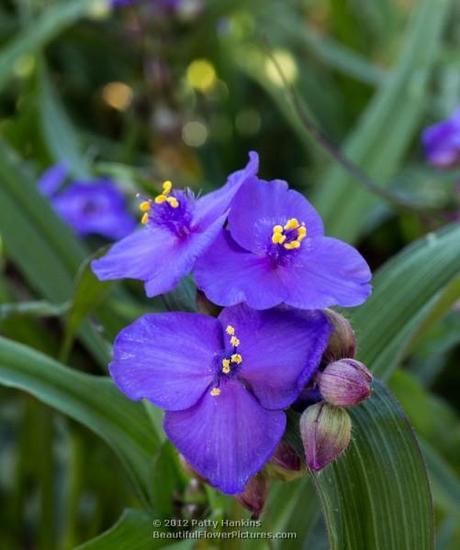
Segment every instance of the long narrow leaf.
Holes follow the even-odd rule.
[[[355,550],[359,548],[377,550],[430,550],[433,546],[433,522],[430,490],[424,463],[414,435],[399,406],[382,384],[376,382],[373,397],[362,405],[351,410],[353,425],[353,440],[345,455],[323,471],[313,475],[320,498],[328,531],[331,550]]]
[[[430,0],[423,0],[418,4],[406,36],[405,46],[391,75],[382,85],[362,117],[360,122],[346,143],[344,149],[348,156],[365,169],[380,182],[387,182],[393,176],[410,141],[424,111],[429,75],[438,50],[443,28],[447,20],[450,7],[450,1],[434,2]],[[370,210],[376,203],[376,198],[359,186],[341,167],[333,166],[320,183],[315,203],[324,217],[329,234],[351,241],[356,240],[362,233],[367,223]]]
[[[148,481],[158,441],[142,404],[129,401],[119,392],[108,378],[86,375],[63,366],[50,358],[29,348],[0,337],[0,384],[25,391],[33,395],[39,400],[85,425],[96,433],[108,443],[120,457],[143,500],[148,502],[150,497],[150,489]]]
[[[71,2],[63,2],[50,7],[35,21],[18,35],[5,47],[0,55],[0,89],[6,84],[13,74],[16,62],[26,55],[34,55],[67,27],[71,25],[84,15],[89,5],[91,0],[74,0]]]
[[[351,321],[359,337],[359,357],[374,370],[379,377],[386,378],[390,375],[403,355],[412,337],[428,316],[437,302],[438,295],[460,272],[460,226],[456,224],[432,234],[410,246],[394,258],[375,275],[373,296],[351,315]],[[450,303],[454,302],[457,296],[453,293],[449,294]]]

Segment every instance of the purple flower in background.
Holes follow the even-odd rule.
[[[188,313],[166,313],[145,315],[120,332],[114,344],[114,358],[110,366],[110,373],[120,390],[133,400],[146,399],[166,410],[164,425],[167,435],[191,466],[212,484],[224,492],[232,494],[242,492],[248,480],[270,459],[285,430],[286,418],[283,410],[290,406],[317,369],[331,330],[327,317],[320,311],[273,310],[260,312],[242,305],[222,310],[218,319],[200,314]]]
[[[130,233],[136,225],[136,219],[127,211],[125,197],[112,181],[108,179],[100,179],[92,181],[76,181],[62,188],[69,172],[63,165],[55,165],[43,174],[38,183],[40,191],[49,198],[53,207],[66,223],[72,227],[78,235],[83,236],[91,234],[97,234],[109,239],[120,239]]]
[[[422,135],[422,142],[426,158],[429,163],[440,168],[447,168],[455,166],[460,163],[460,108],[457,108],[451,117],[444,121],[438,123],[425,129]]]
[[[149,4],[154,7],[159,9],[175,11],[187,0],[112,0],[112,7],[118,7],[137,4]]]
[[[324,236],[323,224],[319,215],[309,202],[299,193],[289,189],[286,182],[278,180],[267,182],[254,177],[236,194],[229,217],[229,228],[220,232],[211,250],[202,256],[197,263],[194,272],[197,284],[210,300],[219,305],[229,306],[244,302],[256,309],[266,309],[284,303],[301,309],[319,309],[331,306],[355,306],[364,302],[371,292],[369,267],[357,250],[342,241]]]
[[[164,182],[163,191],[153,200],[144,201],[139,205],[144,214],[142,220],[145,226],[114,245],[105,256],[92,262],[93,271],[100,280],[126,278],[139,279],[145,282],[146,293],[150,297],[164,293],[174,289],[181,279],[190,273],[193,268],[197,258],[211,246],[226,220],[231,202],[240,187],[258,172],[258,157],[253,152],[246,167],[230,176],[225,186],[218,190],[197,199],[191,191],[174,190],[170,181]]]

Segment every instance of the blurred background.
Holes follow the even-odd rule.
[[[165,179],[198,192],[222,186],[229,173],[244,166],[250,149],[260,153],[262,177],[284,179],[307,196],[323,216],[328,233],[356,245],[375,270],[413,241],[460,218],[460,168],[433,166],[424,153],[420,140],[424,128],[450,117],[460,102],[460,6],[453,0],[158,0],[108,2],[96,0],[0,0],[0,333],[88,374],[104,375],[114,335],[137,316],[165,306],[162,300],[147,301],[139,283],[96,284],[88,269],[87,258],[131,230],[138,220],[136,193],[153,197]],[[73,548],[112,526],[125,508],[140,504],[115,454],[100,437],[24,392],[0,387],[0,547],[36,549]],[[460,439],[459,402],[460,307],[459,303],[431,323],[389,382],[422,440],[437,450],[435,463],[451,491],[434,486],[439,544],[453,549],[459,511]],[[163,489],[172,511],[192,515],[210,499],[184,473],[177,485]],[[385,192],[374,193],[329,155],[338,147]],[[310,121],[327,136],[327,147],[310,132]],[[187,301],[187,287],[166,299]],[[316,549],[323,544],[319,525]],[[458,278],[450,292],[459,294]],[[214,506],[224,506],[215,494]]]

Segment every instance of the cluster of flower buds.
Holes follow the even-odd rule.
[[[363,363],[355,359],[356,347],[356,341],[353,329],[347,319],[332,310],[325,311],[334,329],[330,338],[328,347],[323,357],[324,368],[316,375],[315,385],[321,397],[321,401],[310,406],[303,412],[300,421],[300,431],[305,453],[306,464],[313,471],[319,471],[341,455],[349,445],[351,438],[352,422],[346,408],[355,406],[371,396],[372,375]]]

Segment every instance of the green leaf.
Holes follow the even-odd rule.
[[[67,301],[73,292],[75,276],[81,263],[89,254],[84,246],[75,236],[70,229],[55,213],[46,199],[39,193],[36,185],[30,176],[24,169],[19,158],[4,142],[0,141],[0,233],[7,251],[7,257],[15,263],[33,289],[48,300],[59,304]],[[87,324],[82,331],[83,339],[88,347],[103,365],[106,360],[106,350],[102,338]]]
[[[178,540],[174,538],[167,539],[155,538],[153,534],[166,533],[165,527],[157,527],[152,524],[158,518],[150,516],[146,513],[139,510],[129,509],[124,511],[117,523],[103,534],[77,547],[76,550],[145,550],[168,547],[171,550],[190,550],[195,547],[196,540],[192,539]]]
[[[295,40],[302,44],[323,62],[327,63],[330,67],[335,69],[362,82],[372,85],[380,85],[387,75],[385,70],[369,62],[366,58],[361,56],[352,50],[335,41],[331,38],[324,34],[320,34],[313,26],[307,26],[303,20],[293,17],[280,5],[281,10],[285,13],[281,14],[277,21],[277,26],[283,26],[290,39]],[[272,14],[269,17],[270,21],[273,16]]]
[[[154,455],[158,448],[159,441],[141,403],[135,403],[126,399],[115,387],[110,379],[81,373],[66,367],[44,355],[22,345],[0,337],[0,384],[22,390],[31,394],[42,402],[88,427],[106,441],[118,455],[125,467],[141,498],[148,503],[150,499],[150,486],[149,481]]]
[[[174,517],[174,504],[172,496],[180,490],[182,482],[179,467],[178,456],[176,451],[170,442],[166,440],[162,445],[157,455],[152,472],[152,494],[155,496],[154,507],[158,519],[165,519]]]
[[[77,547],[77,550],[109,550],[118,549],[141,550],[148,550],[152,548],[162,548],[162,541],[156,541],[152,539],[153,527],[152,522],[154,518],[150,517],[149,514],[139,510],[129,509],[124,511],[122,515],[115,525],[108,530],[97,537]]]
[[[65,323],[64,339],[60,355],[61,360],[65,361],[70,351],[73,341],[85,318],[88,314],[96,309],[103,301],[112,288],[110,283],[99,281],[93,273],[91,269],[91,263],[92,259],[100,255],[100,250],[82,263],[76,278],[74,293]],[[110,356],[108,352],[105,359],[108,363]]]
[[[363,548],[375,550],[430,550],[433,543],[433,522],[430,489],[424,463],[413,432],[398,404],[381,383],[376,381],[372,398],[350,411],[353,423],[353,438],[349,448],[343,456],[318,474],[312,474],[320,499],[327,527],[331,550],[354,550]]]
[[[81,141],[66,112],[63,105],[54,88],[48,74],[44,63],[41,62],[39,76],[39,110],[42,130],[49,149],[56,163],[61,163],[65,165],[73,176],[78,178],[85,179],[90,178],[91,171],[87,161],[83,154]]]
[[[377,272],[373,282],[374,290],[370,299],[362,306],[351,314],[350,319],[359,339],[359,358],[370,367],[378,377],[387,378],[402,358],[413,336],[438,302],[438,295],[460,273],[460,257],[458,250],[460,239],[460,226],[456,224],[429,235],[406,248]],[[448,297],[450,304],[458,297],[458,293],[451,292]],[[444,299],[443,308],[447,305]]]
[[[449,512],[460,516],[460,481],[457,474],[429,443],[424,441],[419,438],[420,443],[427,466],[430,474],[430,479],[436,504]]]
[[[33,301],[31,302],[24,302],[0,304],[0,320],[4,320],[14,316],[27,317],[58,317],[63,315],[67,312],[69,307],[67,303],[61,304],[55,304],[45,301]]]
[[[406,371],[396,370],[389,381],[390,387],[402,405],[417,434],[429,472],[435,502],[438,507],[451,513],[460,514],[460,480],[457,474],[446,459],[449,455],[455,459],[457,455],[456,451],[459,446],[459,419],[455,410],[451,409],[447,403],[431,394],[423,387],[418,379]]]
[[[35,56],[43,47],[57,36],[64,30],[85,15],[92,0],[74,0],[71,2],[61,2],[50,7],[34,21],[28,26],[9,43],[4,47],[0,55],[0,89],[7,83],[14,73],[15,66],[18,61],[25,56]]]
[[[176,289],[162,296],[161,300],[164,304],[167,310],[172,311],[182,311],[197,312],[197,289],[191,277],[187,277],[180,282]]]
[[[431,0],[422,0],[418,4],[410,25],[406,33],[405,45],[399,59],[390,76],[382,85],[344,146],[345,153],[377,180],[383,184],[393,176],[420,122],[428,96],[427,91],[430,73],[442,38],[442,31],[448,17],[450,5],[450,0],[435,2]],[[348,241],[355,241],[362,233],[369,219],[369,214],[378,199],[360,187],[358,183],[339,166],[332,166],[320,183],[314,203],[322,214],[329,234],[340,237]]]

